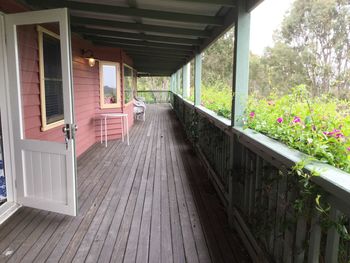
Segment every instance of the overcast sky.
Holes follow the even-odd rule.
[[[250,49],[252,53],[261,55],[263,52],[265,47],[273,45],[272,36],[273,32],[278,29],[281,23],[286,12],[291,6],[291,3],[295,0],[264,0],[261,4],[254,9],[251,14],[251,30],[250,45]]]

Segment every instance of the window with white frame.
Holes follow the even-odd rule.
[[[100,79],[100,105],[101,109],[108,108],[116,108],[121,106],[120,87],[120,68],[119,63],[112,62],[106,61],[99,61]]]

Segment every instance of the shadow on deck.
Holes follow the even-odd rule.
[[[229,229],[226,215],[204,169],[200,164],[191,146],[187,143],[182,129],[169,105],[149,105],[147,114],[148,118],[145,122],[137,122],[131,131],[130,147],[120,141],[109,142],[108,149],[97,143],[78,160],[78,170],[79,214],[75,218],[29,208],[22,208],[0,227],[0,261],[21,262],[152,262],[250,262],[241,242],[233,231]]]

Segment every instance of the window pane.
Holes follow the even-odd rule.
[[[117,103],[117,75],[116,66],[112,65],[103,65],[103,79],[104,99],[104,103],[107,104],[112,104]]]
[[[127,103],[132,100],[133,94],[133,78],[132,69],[125,65],[124,66],[124,89],[125,99],[125,103]]]
[[[60,43],[59,39],[57,39],[49,35],[44,33],[43,36],[43,44],[44,62],[45,78],[48,79],[62,79],[61,57],[60,44]]]
[[[47,123],[49,124],[63,119],[63,97],[62,84],[62,80],[56,80],[52,79],[52,80],[46,78],[45,81],[45,91],[46,107]]]
[[[49,35],[44,33],[43,36],[43,49],[44,63],[45,85],[46,116],[47,120],[47,125],[63,119],[63,86],[62,77],[61,58],[60,43],[59,39],[57,39]]]

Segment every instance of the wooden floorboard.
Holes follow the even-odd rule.
[[[214,189],[210,184],[207,173],[188,143],[181,126],[168,104],[148,105],[146,122],[136,121],[130,133],[130,147],[119,140],[109,142],[107,149],[97,142],[78,159],[78,200],[79,212],[76,218],[30,208],[22,208],[0,227],[0,262],[137,262],[144,263],[167,262],[171,263],[196,262],[250,262],[239,238],[228,226],[227,217]]]

